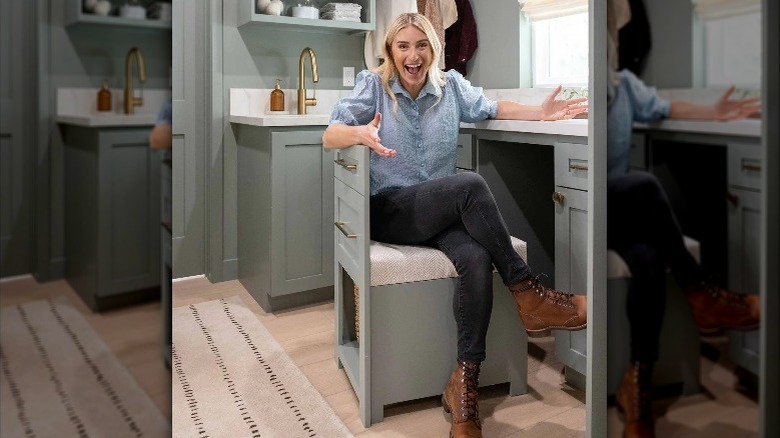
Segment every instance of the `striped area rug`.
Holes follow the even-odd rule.
[[[173,437],[312,437],[333,438],[353,436],[320,394],[238,296],[177,308],[173,312],[173,344],[172,355],[173,381]]]
[[[0,437],[162,437],[170,435],[170,424],[160,411],[80,313],[64,299],[36,301],[16,306],[4,307],[0,312]]]

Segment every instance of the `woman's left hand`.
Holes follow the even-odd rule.
[[[557,100],[555,99],[562,89],[560,85],[549,94],[541,105],[541,113],[540,120],[549,121],[571,119],[580,114],[588,110],[587,98],[582,97],[564,100]]]

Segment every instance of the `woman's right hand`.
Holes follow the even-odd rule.
[[[396,150],[387,148],[381,144],[381,140],[378,134],[379,129],[381,125],[381,114],[376,112],[374,119],[366,125],[359,127],[361,128],[359,134],[360,139],[359,143],[368,147],[381,156],[386,157],[392,157],[396,155]]]

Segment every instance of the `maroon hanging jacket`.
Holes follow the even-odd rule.
[[[469,0],[455,0],[458,13],[458,20],[445,30],[445,70],[455,69],[466,77],[466,64],[472,57],[478,46],[477,35],[477,27]]]

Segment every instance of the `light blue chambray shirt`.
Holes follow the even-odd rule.
[[[662,99],[656,94],[654,87],[648,87],[629,70],[621,70],[619,74],[620,80],[616,90],[615,98],[608,109],[607,140],[608,177],[619,176],[628,173],[629,165],[632,131],[634,122],[650,122],[659,120],[669,116],[670,108],[669,102]]]
[[[398,101],[397,115],[393,113],[393,101],[384,89],[379,75],[367,70],[359,72],[352,94],[339,100],[333,110],[330,122],[354,126],[366,125],[373,119],[376,112],[383,114],[379,134],[382,145],[397,151],[396,157],[381,157],[373,151],[370,155],[370,190],[372,195],[450,175],[455,174],[457,139],[461,121],[471,123],[495,117],[497,112],[497,102],[488,99],[484,96],[480,87],[475,87],[458,72],[453,69],[445,73],[446,80],[441,92],[441,101],[437,102],[434,86],[428,81],[414,101],[396,77],[390,80],[390,87]]]

